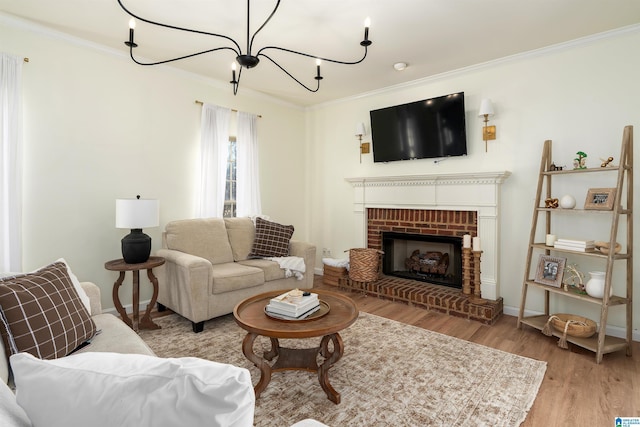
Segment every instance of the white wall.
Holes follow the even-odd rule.
[[[543,140],[553,139],[555,164],[571,166],[577,150],[588,153],[588,166],[599,166],[601,157],[613,156],[618,162],[623,126],[632,124],[640,131],[640,84],[640,57],[636,54],[640,39],[640,26],[629,30],[505,59],[378,92],[319,106],[310,111],[307,118],[308,139],[315,159],[312,176],[314,198],[310,211],[312,218],[312,240],[317,244],[320,257],[324,248],[330,248],[334,257],[345,257],[344,250],[361,245],[353,221],[353,191],[345,177],[509,170],[513,175],[502,185],[500,288],[507,310],[513,314],[520,304],[521,288]],[[372,154],[365,154],[360,165],[357,139],[354,135],[356,122],[364,122],[369,133],[369,110],[447,94],[465,91],[469,156],[449,159],[437,164],[430,160],[401,161],[384,164],[374,163]],[[553,225],[557,235],[608,240],[609,225],[594,228],[591,221],[566,217]],[[554,196],[573,194],[581,208],[588,187],[612,187],[615,183],[599,175],[561,186],[554,183]],[[497,125],[497,140],[490,141],[487,153],[481,135],[482,119],[477,116],[480,100],[485,97],[492,98],[496,114],[490,124]],[[571,312],[599,320],[599,308],[555,298],[551,312]],[[583,272],[603,268],[598,262],[570,256]],[[610,325],[624,325],[624,308],[617,307],[610,310]],[[532,298],[526,308],[539,311],[543,309],[541,297]],[[634,329],[640,326],[640,312],[636,303]],[[613,286],[617,293],[624,294],[624,284],[619,281]],[[616,269],[618,279],[624,276],[621,262]],[[640,249],[640,239],[637,232],[633,244]],[[635,293],[640,296],[640,282],[636,278]],[[633,266],[637,273],[640,262],[637,256]],[[371,135],[366,135],[364,141],[371,141]]]
[[[92,281],[101,286],[103,306],[112,307],[111,288],[118,274],[104,270],[104,262],[121,257],[120,240],[129,231],[115,229],[115,198],[140,196],[160,199],[160,227],[145,230],[153,239],[153,251],[160,247],[162,229],[169,220],[194,217],[199,162],[200,108],[195,99],[262,115],[259,121],[260,166],[263,212],[275,220],[296,226],[295,238],[308,240],[309,234],[305,203],[292,203],[292,195],[304,194],[308,185],[305,178],[304,110],[241,89],[238,96],[234,98],[230,85],[209,81],[165,67],[148,68],[135,65],[122,52],[112,52],[18,21],[0,19],[1,51],[30,58],[23,68],[24,151],[23,270],[31,270],[61,257],[66,258],[80,279]],[[126,304],[131,302],[131,277],[128,272],[120,298]],[[141,285],[141,300],[150,298],[149,286]]]

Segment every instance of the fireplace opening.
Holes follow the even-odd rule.
[[[462,237],[421,234],[415,234],[391,232],[382,232],[382,244],[384,253],[383,274],[462,289]]]

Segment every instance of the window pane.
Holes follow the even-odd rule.
[[[236,198],[236,144],[234,139],[230,139],[228,147],[227,169],[225,175],[226,179],[225,188],[225,200],[223,217],[236,217],[236,206],[235,202]]]

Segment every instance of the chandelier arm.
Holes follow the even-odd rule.
[[[221,47],[207,50],[171,59],[154,62],[147,63],[141,62],[134,57],[133,52],[133,46],[130,46],[130,57],[136,64],[148,66],[157,65],[163,64],[180,60],[192,57],[209,53],[221,50],[230,50],[237,54],[237,51],[231,47]]]
[[[121,0],[116,0],[120,6],[126,13],[132,17],[144,22],[154,25],[176,30],[206,35],[223,38],[228,40],[234,44],[237,48],[237,52],[241,52],[241,49],[238,43],[232,38],[228,36],[220,34],[207,32],[199,30],[195,30],[176,26],[162,23],[150,20],[137,15],[127,9],[123,4]]]
[[[279,7],[280,1],[281,0],[277,0],[276,4],[272,12],[260,27],[256,30],[251,38],[250,43],[248,40],[247,53],[249,56],[252,48],[254,39],[258,33],[262,30],[271,19],[274,15]],[[247,0],[248,5],[247,6],[247,39],[249,36],[249,0]]]
[[[298,55],[329,62],[334,63],[346,65],[355,65],[363,62],[367,55],[368,51],[368,46],[364,46],[364,53],[361,59],[354,61],[343,61],[327,58],[322,57],[310,54],[276,46],[265,46],[259,50],[256,56],[263,56],[270,59],[273,63],[274,61],[264,54],[263,51],[268,50],[277,50],[286,52]]]
[[[287,75],[301,86],[303,87],[310,92],[316,92],[319,90],[320,86],[320,82],[321,78],[317,78],[317,85],[316,89],[312,89],[310,88],[300,81],[280,65],[274,60],[268,56],[263,53],[259,55],[264,57],[270,61],[280,69]]]

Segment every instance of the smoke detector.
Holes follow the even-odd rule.
[[[402,71],[406,69],[407,67],[407,63],[403,62],[397,62],[399,63],[395,63],[393,66],[396,71]]]

